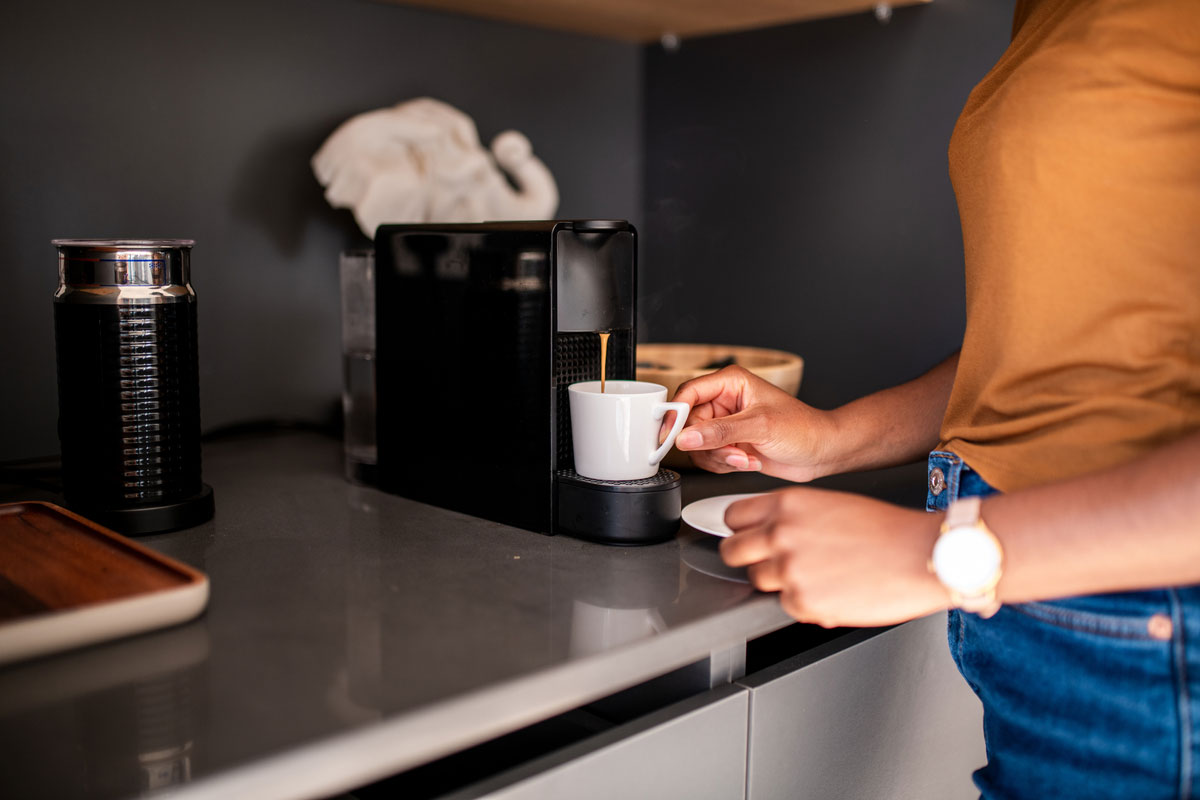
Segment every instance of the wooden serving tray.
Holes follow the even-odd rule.
[[[203,612],[210,592],[205,574],[155,552],[56,505],[40,502],[0,504],[0,664],[164,627],[191,619]]]

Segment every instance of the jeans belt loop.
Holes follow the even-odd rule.
[[[926,509],[932,511],[943,510],[958,497],[963,460],[949,451],[933,451],[929,456],[927,468],[927,496]]]

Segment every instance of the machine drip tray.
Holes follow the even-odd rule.
[[[604,481],[583,477],[569,469],[558,471],[555,482],[556,502],[555,532],[604,543],[622,545],[641,545],[657,543],[674,537],[680,527],[681,511],[681,482],[679,473],[663,468],[653,477],[634,481]]]

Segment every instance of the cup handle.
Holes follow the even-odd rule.
[[[665,416],[667,412],[672,410],[676,411],[676,418],[671,429],[662,445],[650,456],[649,463],[656,466],[666,455],[673,445],[676,438],[686,423],[690,408],[689,404],[684,402],[664,402],[656,405],[654,415],[655,421],[661,421]]]

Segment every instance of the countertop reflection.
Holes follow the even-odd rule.
[[[205,616],[184,626],[0,669],[0,795],[115,798],[167,790],[182,796],[232,796],[271,786],[264,794],[289,794],[282,777],[320,793],[398,771],[631,686],[788,623],[773,596],[755,593],[740,574],[720,564],[713,539],[685,529],[676,540],[650,547],[619,548],[536,534],[420,504],[342,481],[339,443],[303,433],[214,443],[205,450],[204,473],[217,494],[215,520],[191,530],[140,539],[150,546],[205,571],[211,579],[211,600]],[[706,487],[707,495],[741,490],[740,485],[716,482]]]

